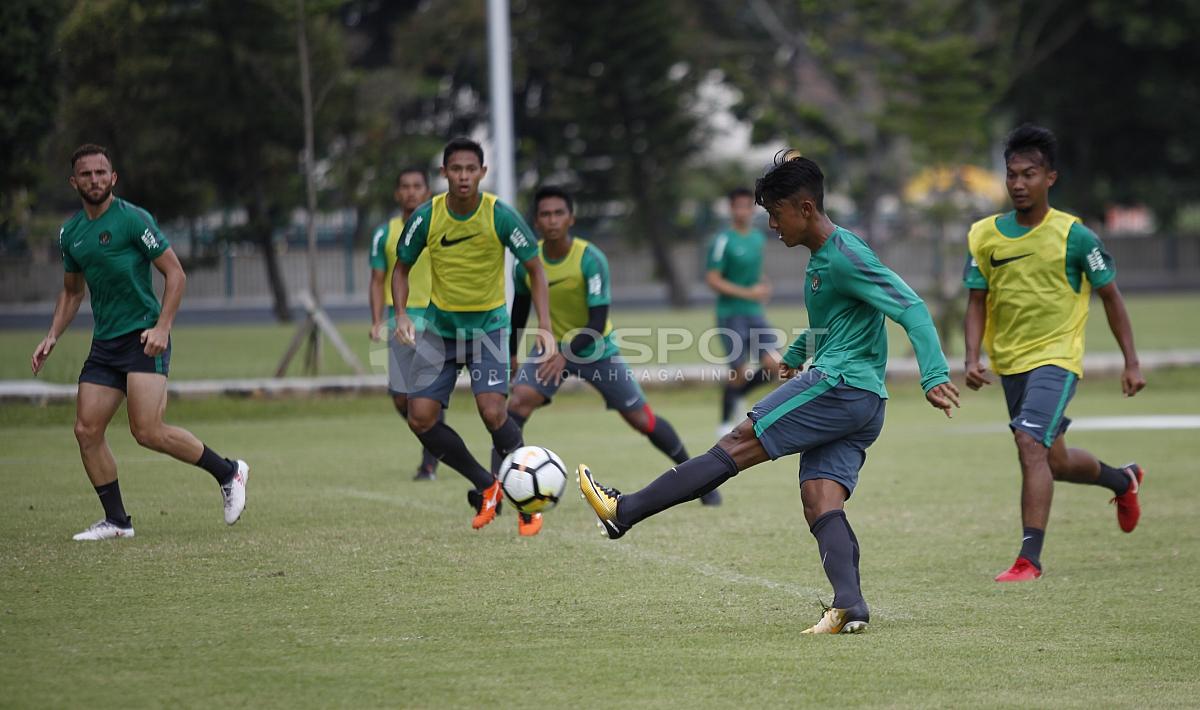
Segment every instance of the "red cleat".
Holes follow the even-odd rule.
[[[1013,582],[1032,581],[1040,577],[1042,574],[1041,570],[1029,560],[1023,557],[1018,557],[1010,569],[1002,573],[995,578],[995,582]]]
[[[1140,504],[1138,496],[1144,473],[1143,469],[1136,463],[1130,463],[1122,468],[1131,477],[1131,483],[1126,492],[1111,499],[1111,503],[1116,504],[1118,524],[1121,530],[1127,533],[1132,532],[1136,527],[1140,518]]]
[[[525,514],[527,513],[518,513],[518,531],[520,536],[534,536],[538,534],[542,527],[543,517],[541,513]]]

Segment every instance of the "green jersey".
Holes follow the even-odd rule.
[[[425,315],[427,327],[445,338],[455,338],[459,332],[489,332],[509,326],[505,294],[505,250],[512,252],[520,263],[538,255],[532,231],[516,211],[489,193],[481,193],[480,203],[470,215],[459,215],[451,211],[444,192],[418,208],[406,222],[403,237],[396,246],[398,259],[411,266],[427,250],[431,269],[432,281],[429,305]]]
[[[92,221],[82,209],[61,227],[59,240],[65,272],[83,274],[90,292],[94,324],[93,337],[98,340],[106,340],[154,326],[160,314],[160,305],[154,290],[149,265],[169,248],[169,244],[151,215],[146,211],[120,198],[114,198],[105,212]]]
[[[749,288],[759,283],[762,277],[763,252],[767,239],[760,230],[753,228],[744,234],[729,228],[715,236],[709,243],[706,265],[707,271],[717,271],[726,280],[738,286]],[[722,318],[735,315],[760,315],[764,313],[763,305],[758,301],[718,294],[717,301],[717,317]]]
[[[949,380],[949,370],[931,317],[924,303],[900,277],[881,263],[869,246],[852,233],[838,226],[823,245],[812,254],[806,273],[806,304],[810,326],[789,348],[782,361],[790,367],[798,367],[812,353],[812,367],[833,378],[841,378],[849,386],[877,393],[881,398],[887,398],[884,380],[888,349],[884,315],[904,326],[915,351],[921,375],[921,386],[926,391]]]
[[[551,330],[564,349],[577,332],[588,325],[590,307],[611,305],[609,266],[605,256],[595,245],[575,236],[569,251],[563,259],[555,261],[546,257],[542,249],[544,243],[539,245],[539,255],[543,263],[549,287]],[[596,359],[616,355],[620,351],[611,335],[613,328],[610,320],[605,323],[602,341],[590,343],[577,355],[584,358],[593,358],[597,345],[603,349]],[[531,295],[528,271],[519,263],[514,266],[514,290],[516,294]]]
[[[1071,226],[1067,238],[1065,262],[1065,273],[1068,283],[1075,292],[1079,293],[1085,276],[1093,289],[1105,286],[1115,278],[1116,273],[1113,259],[1095,233],[1077,220]],[[994,223],[996,230],[1005,237],[1015,239],[1025,236],[1034,228],[1017,224],[1015,210],[995,217]],[[969,252],[964,269],[963,282],[967,289],[988,290],[988,283]]]

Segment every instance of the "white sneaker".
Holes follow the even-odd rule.
[[[237,471],[229,483],[220,487],[224,505],[224,519],[227,525],[234,525],[239,519],[246,504],[246,487],[250,468],[245,461],[237,460]]]
[[[132,527],[122,528],[106,519],[103,519],[91,525],[88,529],[73,536],[73,540],[78,541],[92,541],[119,538],[131,538],[135,536],[135,532]]]

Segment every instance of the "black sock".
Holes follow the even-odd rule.
[[[491,455],[491,465],[493,473],[498,475],[500,465],[507,454],[502,454],[494,445]],[[523,428],[528,419],[510,410],[508,412],[508,420],[516,425],[519,431],[523,432]],[[497,433],[493,433],[493,439],[494,441]],[[516,448],[523,444],[523,437],[522,442]]]
[[[1124,494],[1131,485],[1131,479],[1129,474],[1124,469],[1112,467],[1100,461],[1100,472],[1094,484],[1108,488],[1117,496]]]
[[[1035,565],[1039,570],[1041,569],[1040,558],[1040,554],[1044,541],[1045,532],[1041,529],[1030,527],[1024,527],[1022,545],[1019,555],[1027,559]]]
[[[739,395],[743,396],[749,393],[754,388],[767,383],[771,382],[771,372],[760,367],[747,381],[739,390]]]
[[[430,430],[417,435],[423,446],[431,451],[439,459],[471,481],[477,490],[483,491],[494,483],[494,476],[480,465],[470,453],[460,435],[443,422],[439,421]]]
[[[730,421],[734,415],[734,409],[740,396],[739,391],[739,386],[729,382],[724,388],[722,393],[721,410],[721,422],[725,423]]]
[[[810,531],[816,539],[824,570],[834,590],[834,598],[831,604],[834,608],[845,609],[855,606],[863,601],[859,584],[859,575],[857,567],[858,545],[843,510],[834,510],[823,514],[813,522]]]
[[[124,508],[118,482],[115,478],[111,483],[94,487],[104,509],[107,520],[124,528],[130,527],[130,520]]]
[[[624,526],[631,526],[644,519],[675,505],[694,499],[707,490],[711,490],[739,472],[736,464],[729,454],[719,447],[715,446],[704,454],[689,460],[671,469],[637,492],[622,496],[618,507],[617,522]]]
[[[500,464],[506,456],[524,445],[522,430],[519,422],[509,415],[501,426],[496,430],[491,432],[493,447],[491,458],[493,473],[498,474]]]
[[[221,486],[229,484],[237,471],[237,463],[220,456],[204,444],[201,456],[195,465],[202,468],[211,474]]]
[[[660,417],[655,417],[653,429],[645,435],[654,446],[666,455],[676,464],[681,464],[689,459],[685,446],[670,422]]]
[[[436,472],[438,459],[428,448],[422,447],[421,455],[420,470],[431,474]],[[445,418],[445,409],[439,410],[438,422],[444,422]],[[404,415],[407,419],[407,413],[405,410]]]

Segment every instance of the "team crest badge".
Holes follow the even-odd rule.
[[[108,245],[111,240],[111,234],[107,231],[102,231],[99,236],[99,241],[100,245]]]
[[[819,273],[814,273],[811,280],[811,291],[815,293],[820,289],[821,283],[821,279]]]

